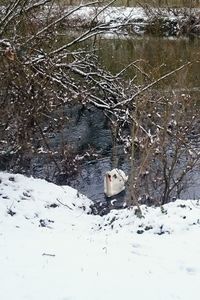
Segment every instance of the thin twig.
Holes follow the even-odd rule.
[[[55,199],[62,205],[66,207],[71,210],[72,210],[72,208],[68,206],[69,205],[63,203],[57,198]]]
[[[143,92],[147,90],[161,81],[172,75],[177,72],[188,66],[192,64],[194,62],[189,62],[185,64],[166,74],[165,74],[158,79],[149,84],[142,89],[137,92],[130,98],[117,103],[118,104],[116,104],[111,108],[117,108],[115,107],[121,106],[130,102],[139,95],[143,93]]]

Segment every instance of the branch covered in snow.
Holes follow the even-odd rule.
[[[0,74],[1,78],[0,111],[1,116],[0,125],[0,153],[7,168],[17,171],[26,169],[30,161],[34,161],[35,157],[42,156],[52,162],[47,171],[51,178],[57,173],[67,175],[77,171],[78,160],[70,147],[70,143],[66,137],[65,130],[70,121],[69,109],[79,108],[81,112],[93,108],[101,109],[109,121],[110,126],[115,128],[115,138],[118,143],[122,144],[132,160],[132,181],[130,185],[135,194],[132,193],[132,198],[138,199],[145,197],[155,203],[165,202],[171,197],[176,189],[176,196],[182,188],[183,179],[199,162],[199,153],[194,148],[191,137],[193,132],[198,135],[195,125],[198,117],[193,107],[186,96],[173,94],[169,96],[161,92],[156,92],[155,88],[161,81],[171,77],[176,73],[187,69],[193,62],[188,62],[163,75],[156,79],[145,71],[145,61],[137,59],[114,74],[106,69],[100,62],[96,42],[100,34],[131,24],[131,13],[125,16],[120,24],[114,23],[108,17],[113,1],[105,5],[101,2],[94,1],[74,7],[69,7],[62,3],[60,10],[55,1],[21,1],[15,0],[1,11],[0,31],[1,35],[0,44]],[[83,22],[83,11],[90,8],[91,15],[82,30],[71,31],[67,37],[65,32],[79,21]],[[126,73],[131,68],[145,80],[140,85],[136,82],[137,76],[130,78],[125,77]],[[61,141],[56,147],[52,140],[58,134]],[[99,22],[100,16],[109,19],[105,22]],[[160,199],[155,198],[159,193]],[[116,9],[112,8],[113,13]]]

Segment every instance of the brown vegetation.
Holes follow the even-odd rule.
[[[132,165],[130,185],[131,195],[129,205],[139,201],[162,204],[179,195],[187,175],[199,163],[199,152],[196,146],[198,141],[198,106],[185,95],[162,95],[153,93],[153,87],[162,80],[185,68],[189,68],[190,62],[163,76],[158,79],[154,79],[143,72],[139,60],[131,63],[117,74],[112,74],[100,65],[95,50],[95,37],[106,28],[95,22],[96,15],[89,26],[69,40],[63,38],[62,24],[76,11],[84,6],[64,9],[55,14],[54,1],[49,0],[35,1],[24,1],[16,0],[8,4],[1,13],[0,30],[1,39],[0,44],[0,74],[1,78],[0,111],[1,116],[0,125],[0,146],[1,168],[22,172],[30,167],[29,164],[35,155],[43,155],[53,164],[57,174],[74,172],[78,162],[73,158],[73,150],[63,135],[62,143],[55,149],[50,142],[52,134],[62,133],[70,120],[65,108],[81,105],[84,109],[93,106],[103,111],[115,128],[115,137],[118,143],[122,143],[131,156]],[[134,68],[146,78],[145,85],[139,86],[135,84],[134,79],[126,80],[122,77],[129,67]],[[83,48],[81,41],[92,40],[90,49]],[[99,4],[95,1],[86,5]],[[105,5],[101,10],[107,9]]]

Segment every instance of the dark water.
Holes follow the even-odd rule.
[[[103,112],[95,108],[88,110],[86,109],[80,113],[80,108],[76,108],[72,112],[69,108],[68,114],[71,113],[71,121],[69,126],[64,129],[64,138],[71,146],[75,152],[81,156],[92,150],[98,156],[94,158],[91,157],[83,163],[78,164],[78,170],[74,175],[69,177],[64,175],[65,176],[58,177],[58,182],[69,185],[77,189],[82,193],[88,196],[88,197],[96,202],[105,201],[103,190],[103,177],[106,172],[107,171],[113,168],[119,167],[128,172],[129,166],[128,159],[123,150],[122,146],[117,145],[113,148],[112,136],[109,123]],[[59,148],[61,137],[57,134],[52,140],[51,147]]]
[[[123,40],[114,35],[112,39],[100,39],[98,42],[98,46],[102,63],[110,70],[114,73],[118,73],[125,66],[133,61],[140,60],[142,61],[136,64],[144,71],[155,79],[160,77],[166,73],[171,71],[189,61],[194,62],[192,66],[179,72],[168,79],[164,80],[160,85],[161,89],[165,88],[170,90],[172,88],[198,90],[200,81],[200,71],[199,73],[200,65],[200,38],[164,38],[149,36],[134,38],[128,37],[124,37]],[[126,73],[127,78],[138,77],[134,80],[139,83],[144,83],[145,78],[137,71],[132,67]]]
[[[147,0],[143,0],[139,1],[135,0],[118,0],[116,4],[123,5],[135,6],[147,3],[148,5],[152,5],[158,7],[169,7],[167,6],[174,7],[199,7],[200,5],[200,1],[198,0]]]
[[[198,60],[200,59],[200,38],[172,38],[146,37],[140,38],[111,36],[113,38],[108,38],[102,37],[96,40],[96,46],[99,50],[99,59],[104,66],[113,73],[117,73],[128,64],[137,59],[143,60],[139,65],[143,71],[149,73],[151,77],[155,79],[189,61],[195,62],[190,68],[185,69],[159,84],[155,88],[170,92],[173,90],[177,93],[189,93],[194,97],[200,98],[200,68]],[[103,177],[106,171],[110,170],[117,167],[122,169],[129,175],[129,158],[124,154],[122,146],[118,145],[113,147],[112,137],[109,123],[102,111],[92,108],[82,110],[81,106],[72,108],[66,108],[66,115],[70,121],[66,126],[61,134],[52,137],[50,146],[55,149],[60,145],[62,138],[71,147],[76,154],[82,155],[91,149],[99,155],[95,158],[91,158],[85,161],[78,166],[78,171],[72,176],[63,176],[57,181],[62,184],[68,184],[77,189],[91,199],[97,202],[105,202],[103,190]],[[186,199],[200,196],[200,180],[197,172],[194,177],[197,183],[186,191],[182,196]],[[141,84],[145,84],[145,79],[133,67],[126,74],[127,79],[135,77],[135,82]],[[36,177],[40,172],[44,172],[44,163],[36,163],[37,167],[35,173]],[[90,48],[90,43],[83,45]],[[124,195],[120,200],[124,199],[128,195]]]
[[[102,38],[97,41],[101,61],[108,69],[114,73],[118,72],[127,64],[136,59],[142,59],[141,67],[146,72],[150,72],[154,78],[158,78],[164,74],[189,61],[195,61],[191,67],[180,72],[161,83],[157,88],[168,91],[174,90],[178,93],[191,93],[193,97],[200,97],[200,76],[198,59],[200,59],[200,39],[196,38],[191,39],[185,38],[175,39],[159,38],[155,37],[133,38],[128,37],[123,39],[114,37],[116,38],[106,39]],[[111,134],[109,127],[101,112],[98,110],[92,113],[84,112],[78,120],[78,122],[74,123],[72,132],[76,132],[71,138],[81,149],[83,140],[85,144],[91,145],[103,154],[99,158],[84,163],[80,169],[76,177],[66,182],[95,201],[104,201],[105,199],[103,192],[103,177],[105,172],[113,168],[118,167],[129,173],[129,164],[127,156],[123,153],[123,149],[119,146],[113,151]],[[200,195],[199,184],[189,188],[182,195],[183,198],[192,198]],[[133,78],[135,75],[137,82],[144,83],[144,78],[140,76],[133,68],[126,73],[127,78]],[[194,179],[199,183],[199,177],[197,172]],[[69,134],[72,133],[70,128]]]
[[[158,7],[200,7],[200,1],[198,0],[147,0],[149,1],[145,0],[116,0],[113,5],[120,6],[135,6],[144,5],[146,2],[149,6],[150,5]],[[73,4],[76,5],[82,2],[83,1],[71,0],[65,0],[65,3],[67,3],[71,5]],[[105,1],[102,3],[107,3],[111,1]],[[83,2],[89,2],[91,1],[86,0]]]

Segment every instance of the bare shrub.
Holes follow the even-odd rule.
[[[199,10],[194,7],[191,1],[191,6],[182,8],[172,7],[168,6],[164,8],[155,7],[148,4],[141,5],[145,12],[148,17],[148,22],[145,31],[148,33],[160,36],[166,35],[167,36],[191,35],[195,34],[199,35],[200,31],[200,15]]]
[[[0,67],[1,82],[0,107],[1,118],[0,125],[1,140],[0,145],[0,155],[4,163],[2,168],[9,168],[14,170],[23,171],[19,165],[19,157],[31,157],[36,154],[46,153],[50,160],[54,162],[57,169],[61,171],[60,161],[66,158],[65,148],[68,141],[60,144],[60,150],[53,148],[50,140],[52,135],[63,130],[69,120],[66,108],[78,104],[85,105],[91,103],[101,108],[108,107],[105,98],[115,99],[122,94],[117,78],[100,66],[93,46],[89,49],[82,48],[81,43],[87,39],[91,39],[101,32],[101,27],[95,21],[95,17],[85,29],[72,37],[70,41],[63,37],[63,30],[62,26],[65,22],[65,31],[68,22],[75,12],[84,7],[99,5],[98,1],[82,4],[77,7],[68,7],[63,4],[57,5],[57,2],[48,0],[38,1],[17,1],[6,2],[1,12],[0,29],[0,54],[1,58]],[[107,6],[106,6],[101,8],[102,12]]]
[[[166,96],[153,93],[153,87],[162,80],[185,68],[189,67],[191,63],[187,63],[155,80],[143,72],[140,59],[132,62],[117,74],[110,74],[100,63],[95,51],[95,37],[108,28],[96,22],[97,16],[100,12],[107,8],[109,4],[99,8],[89,26],[85,26],[84,30],[74,35],[69,41],[63,37],[62,27],[77,10],[90,5],[99,5],[98,1],[80,5],[76,7],[64,7],[55,12],[55,2],[50,0],[32,1],[21,1],[15,0],[6,5],[1,12],[0,29],[0,74],[1,78],[0,101],[0,112],[1,116],[0,125],[0,148],[1,168],[23,172],[24,164],[28,164],[34,155],[45,155],[60,174],[71,174],[76,171],[79,159],[73,152],[67,139],[64,135],[57,148],[53,146],[51,140],[53,135],[63,130],[70,120],[66,109],[78,105],[85,107],[94,106],[99,109],[103,110],[106,116],[117,127],[113,131],[118,142],[122,143],[130,154],[132,167],[130,179],[131,196],[129,205],[138,204],[140,199],[144,202],[163,203],[168,201],[175,195],[179,195],[186,175],[199,163],[199,153],[192,138],[195,127],[198,121],[197,106],[191,103],[187,97],[179,95]],[[145,77],[145,84],[140,86],[135,83],[134,79],[124,80],[123,76],[128,68],[134,68]],[[86,40],[92,41],[89,50],[81,45]],[[53,172],[50,167],[49,173]]]
[[[133,113],[133,128],[131,137],[132,145],[130,149],[132,165],[130,184],[130,188],[133,203],[164,204],[170,201],[174,198],[180,197],[181,192],[185,189],[193,170],[199,168],[199,159],[200,159],[198,126],[199,122],[199,111],[198,104],[187,95],[175,94],[159,97],[151,99],[149,93],[136,101],[136,109]]]

